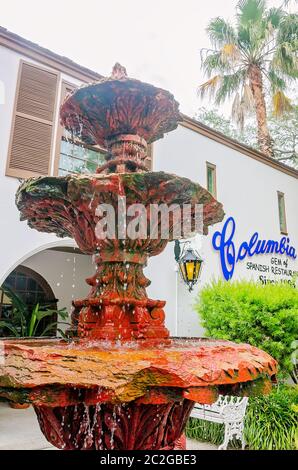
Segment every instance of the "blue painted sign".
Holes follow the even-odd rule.
[[[215,250],[219,251],[222,270],[225,279],[228,280],[232,278],[236,263],[243,260],[247,257],[252,257],[261,254],[275,254],[284,255],[295,260],[297,258],[296,249],[290,245],[290,239],[287,237],[282,237],[279,241],[271,240],[261,240],[260,241],[258,231],[253,234],[248,242],[244,241],[241,243],[239,248],[237,249],[234,242],[234,237],[236,229],[236,223],[234,217],[229,217],[226,221],[221,232],[219,231],[215,232],[212,239],[212,245]]]

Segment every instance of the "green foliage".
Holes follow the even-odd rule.
[[[51,317],[55,314],[63,320],[67,319],[68,314],[65,308],[57,310],[49,308],[45,306],[41,307],[37,303],[31,311],[25,302],[10,288],[2,286],[1,289],[10,299],[12,304],[12,312],[9,318],[4,320],[0,320],[0,330],[3,336],[27,337],[44,336],[52,334],[55,330],[59,331],[63,336],[65,334],[59,329],[57,329],[58,322],[54,321],[47,325],[41,330],[41,320],[47,317]]]
[[[245,281],[227,282],[219,281],[203,288],[195,306],[208,336],[240,342],[249,343],[266,351],[278,361],[281,372],[285,374],[290,373],[294,381],[296,376],[292,356],[293,351],[292,345],[298,336],[298,291],[291,285],[287,283],[262,285],[257,283]]]
[[[246,441],[250,450],[285,450],[298,449],[298,391],[297,386],[294,387],[283,385],[274,388],[270,395],[258,397],[250,397],[245,419],[245,425],[244,432]],[[209,422],[193,418],[189,419],[186,429],[186,433],[187,437],[203,441],[207,441],[217,445],[223,443],[224,433],[224,426],[221,424]],[[232,446],[240,445],[237,441],[233,441]]]
[[[270,116],[268,123],[269,130],[273,139],[273,145],[274,157],[278,160],[284,163],[289,164],[297,168],[298,168],[298,134],[297,130],[298,126],[298,106],[293,106],[291,111],[289,112],[281,119]]]
[[[298,43],[298,15],[289,13],[281,8],[267,8],[266,0],[240,0],[237,4],[236,22],[232,24],[220,17],[212,19],[207,27],[207,31],[212,47],[201,51],[201,66],[209,79],[199,87],[200,96],[204,97],[208,92],[218,105],[227,99],[234,97],[232,109],[232,117],[243,130],[245,117],[250,115],[254,110],[258,118],[259,134],[265,133],[263,122],[266,109],[265,100],[261,103],[255,94],[257,85],[262,94],[266,88],[272,97],[275,116],[280,116],[291,109],[291,102],[284,93],[289,85],[298,78],[298,63],[297,59]],[[262,148],[262,138],[259,143]]]
[[[298,135],[297,131],[298,125],[298,106],[293,106],[291,111],[287,113],[281,118],[274,117],[272,113],[268,117],[268,126],[273,142],[273,157],[280,161],[298,168]],[[255,123],[251,120],[251,122],[246,124],[242,130],[238,127],[232,124],[231,121],[221,114],[215,109],[207,109],[203,107],[198,110],[195,116],[196,119],[219,132],[244,144],[254,148],[259,149],[257,138],[257,131]]]
[[[240,130],[237,126],[232,124],[230,119],[228,119],[214,108],[208,109],[201,107],[195,115],[195,119],[217,131],[220,132],[226,136],[238,141],[244,144],[254,148],[258,148],[257,138],[257,131],[255,125],[246,125],[244,129]]]
[[[298,427],[298,413],[294,410],[298,403],[298,387],[280,386],[275,389],[270,395],[252,398],[248,407],[245,422],[245,437],[250,449],[255,450],[286,450],[297,449]]]
[[[195,418],[190,418],[187,423],[185,431],[187,437],[191,439],[195,439],[196,440],[209,442],[216,445],[220,445],[224,439],[224,425],[219,423],[215,423]]]

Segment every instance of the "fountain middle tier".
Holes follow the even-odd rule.
[[[195,223],[199,223],[202,233],[206,234],[209,226],[222,220],[224,213],[222,207],[206,189],[188,179],[161,172],[146,172],[142,173],[129,173],[102,175],[70,175],[63,177],[43,177],[26,180],[17,191],[16,201],[22,220],[28,220],[29,226],[43,232],[52,232],[61,237],[67,236],[75,239],[82,252],[92,254],[100,252],[106,261],[134,261],[140,257],[157,255],[164,249],[168,241],[189,236],[198,229]],[[121,219],[127,229],[136,217],[136,212],[124,211],[124,222],[122,208],[126,209],[135,204],[139,205],[134,209],[142,211],[145,235],[138,235],[136,239],[128,236],[126,230],[124,234],[119,233]],[[108,205],[111,210],[111,217],[116,216],[107,237],[102,235],[102,226],[98,223],[101,219],[102,212]],[[152,208],[161,205],[169,209],[169,222],[165,228],[160,223],[160,219],[152,219]],[[187,204],[190,211],[185,223],[181,225],[181,211]],[[197,205],[201,205],[202,211],[196,212]]]

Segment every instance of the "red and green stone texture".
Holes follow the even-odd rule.
[[[69,340],[28,339],[4,340],[0,349],[0,396],[14,402],[33,404],[41,429],[48,441],[58,448],[72,450],[128,450],[172,448],[180,437],[195,402],[211,405],[220,394],[258,394],[268,392],[276,373],[276,361],[266,353],[250,345],[205,339],[171,338],[165,324],[164,301],[147,298],[146,287],[151,283],[142,272],[149,257],[160,254],[169,242],[175,239],[175,216],[170,219],[169,237],[164,239],[159,226],[157,239],[150,238],[150,233],[143,239],[99,239],[96,232],[97,221],[96,209],[99,204],[108,203],[114,207],[117,221],[118,198],[126,196],[126,204],[141,203],[147,208],[152,204],[176,204],[180,209],[185,204],[191,204],[191,225],[180,234],[185,238],[192,234],[195,221],[195,204],[203,204],[203,233],[207,235],[209,226],[221,221],[224,216],[222,205],[205,189],[187,179],[162,172],[149,172],[146,167],[147,145],[177,127],[180,117],[177,103],[169,92],[127,77],[125,69],[116,63],[111,77],[78,89],[66,99],[61,108],[61,123],[76,137],[88,144],[96,144],[107,149],[106,162],[95,174],[32,178],[21,184],[15,198],[22,220],[27,220],[30,227],[42,232],[51,232],[60,237],[72,237],[82,252],[93,256],[97,271],[85,281],[91,286],[88,298],[74,300]]]

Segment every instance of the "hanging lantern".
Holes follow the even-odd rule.
[[[189,247],[183,250],[181,256],[178,247],[179,240],[175,245],[175,258],[178,263],[181,276],[183,280],[187,285],[190,291],[192,291],[194,286],[198,280],[201,273],[202,265],[203,261],[200,256],[193,248]],[[179,252],[179,257],[177,256]],[[180,243],[179,248],[180,250]]]

